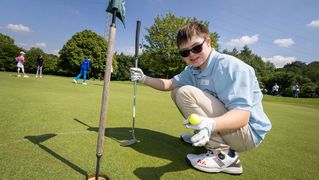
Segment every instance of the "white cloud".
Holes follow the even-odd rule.
[[[314,20],[312,21],[308,24],[307,25],[307,26],[312,27],[319,27],[319,18],[318,20]]]
[[[34,47],[43,48],[47,47],[47,45],[43,42],[39,43],[35,43]]]
[[[40,48],[42,49],[48,46],[43,42],[33,44],[23,43],[19,42],[21,43],[17,43],[18,46],[28,50],[33,47]]]
[[[125,46],[127,47],[122,46],[124,47],[120,47],[116,49],[116,51],[118,54],[122,53],[126,55],[134,55],[135,53],[135,47],[133,46]],[[141,49],[139,52],[141,53]]]
[[[5,27],[8,29],[13,30],[11,31],[22,32],[31,32],[30,28],[22,24],[9,24]]]
[[[262,57],[263,61],[268,61],[273,63],[276,67],[277,68],[281,68],[285,65],[289,63],[291,63],[297,60],[296,59],[295,57],[285,57],[278,55],[277,55],[269,58]]]
[[[29,45],[25,43],[17,43],[18,46],[24,48],[25,49],[29,49]]]
[[[233,39],[228,42],[225,43],[228,45],[238,47],[242,47],[246,45],[253,44],[254,44],[258,41],[259,37],[259,36],[260,35],[256,34],[252,36],[248,36],[246,35],[241,37],[237,39]]]
[[[51,50],[52,54],[59,56],[59,51],[61,50],[58,49],[53,50],[52,51]]]
[[[273,43],[279,46],[284,47],[288,47],[294,44],[294,43],[293,39],[289,38],[285,39],[277,39],[273,41]]]

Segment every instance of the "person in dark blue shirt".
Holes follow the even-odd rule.
[[[78,79],[82,76],[80,75],[83,75],[83,80],[82,84],[85,85],[87,85],[86,80],[86,76],[91,64],[90,58],[89,60],[87,57],[82,61],[81,66],[81,70],[80,72],[73,80],[74,83],[77,83]]]
[[[43,64],[44,60],[42,55],[39,55],[37,58],[36,63],[37,65],[36,78],[40,77],[41,78],[42,78],[42,74]]]

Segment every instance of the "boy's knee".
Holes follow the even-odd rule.
[[[196,88],[196,87],[188,85],[183,86],[178,88],[175,88],[171,93],[171,97],[173,101],[177,104],[179,104],[181,102],[188,101],[193,98],[193,93],[192,93],[194,88]]]

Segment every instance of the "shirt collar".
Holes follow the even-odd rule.
[[[217,52],[212,48],[211,52],[207,60],[208,61],[204,70],[202,72],[199,67],[191,67],[191,71],[193,75],[199,75],[200,77],[203,76],[207,76],[211,71],[211,70],[215,63],[213,60],[214,58],[217,54]]]

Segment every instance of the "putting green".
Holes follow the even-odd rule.
[[[104,145],[104,151],[101,161],[101,173],[108,175],[112,179],[317,179],[319,172],[317,148],[319,150],[319,112],[318,99],[299,99],[264,96],[264,108],[273,124],[273,128],[261,145],[256,149],[240,154],[244,172],[241,176],[233,176],[225,174],[210,174],[197,171],[189,167],[185,160],[186,154],[194,152],[203,152],[201,148],[195,148],[183,143],[179,139],[179,134],[189,131],[182,125],[183,119],[170,99],[170,93],[157,91],[142,85],[138,85],[137,90],[136,123],[135,135],[140,142],[129,147],[120,146],[121,141],[131,139],[132,110],[133,102],[133,82],[118,82],[112,81],[111,84]],[[102,82],[89,80],[87,86],[72,83],[72,78],[45,75],[40,79],[30,74],[30,78],[17,78],[14,72],[0,72],[0,179],[85,179],[86,175],[95,173],[97,135],[103,88]]]

